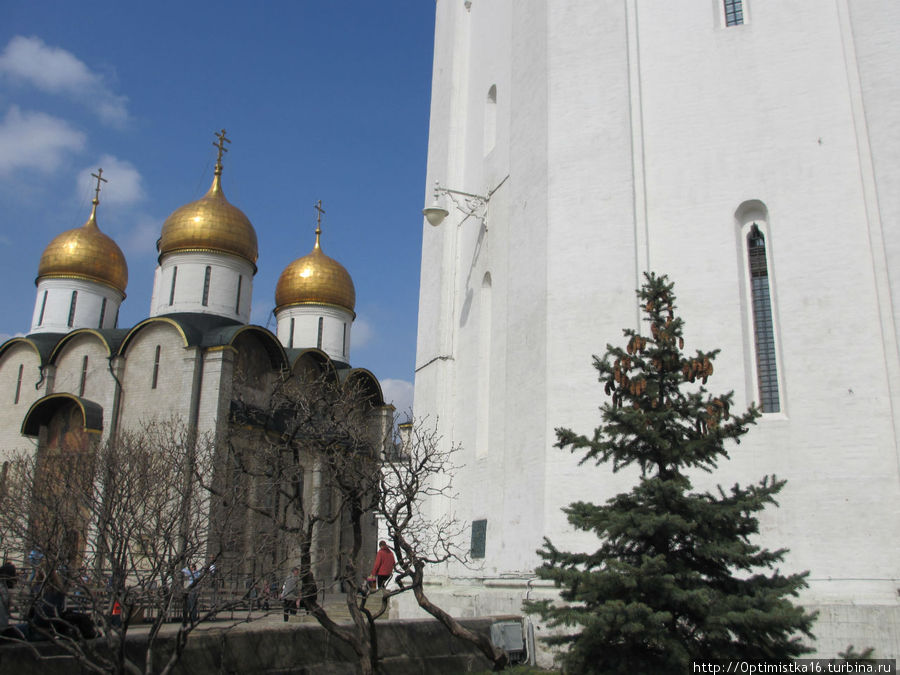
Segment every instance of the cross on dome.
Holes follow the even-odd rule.
[[[98,168],[98,173],[92,173],[91,176],[97,179],[97,184],[95,190],[95,197],[92,204],[96,205],[99,204],[99,194],[101,190],[101,182],[107,183],[109,181],[101,177],[103,172],[102,168]]]
[[[319,248],[319,237],[321,233],[321,217],[325,212],[322,206],[322,200],[320,199],[314,207],[317,212],[317,224],[315,232],[316,235],[315,248]]]
[[[226,131],[224,128],[214,134],[218,140],[212,144],[218,148],[217,158],[215,170],[217,175],[221,174],[222,168],[222,162],[223,154],[229,150],[225,147],[225,143],[231,143],[231,140],[226,137]]]

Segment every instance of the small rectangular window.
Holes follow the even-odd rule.
[[[238,314],[240,313],[240,305],[242,286],[242,275],[239,275],[237,288],[235,308],[235,313]]]
[[[107,303],[107,298],[104,297],[102,300],[101,305],[100,315],[98,324],[98,328],[102,329],[106,311]]]
[[[323,317],[319,317],[318,322],[317,348],[320,349],[322,348],[323,330],[323,324],[324,322]]]
[[[726,26],[731,26],[742,25],[744,22],[743,11],[743,4],[742,0],[723,0],[724,3],[725,19]]]
[[[170,290],[169,304],[170,306],[174,304],[174,298],[176,285],[177,275],[177,266],[174,266],[173,269],[171,285]]]
[[[486,542],[486,531],[487,519],[472,521],[471,543],[470,554],[473,559],[485,558]]]
[[[292,317],[290,321],[290,328],[288,344],[288,348],[293,348],[294,344],[294,339],[295,319]]]
[[[346,357],[347,351],[347,325],[346,321],[343,325],[343,333],[342,348],[342,352]]]
[[[68,327],[72,327],[74,323],[75,311],[76,311],[77,297],[78,292],[73,290],[70,303],[70,307],[67,324]]]
[[[202,301],[203,306],[208,306],[209,293],[211,277],[211,267],[207,266],[205,270],[205,276],[203,292]]]

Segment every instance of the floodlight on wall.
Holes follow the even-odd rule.
[[[460,224],[470,217],[478,219],[486,229],[487,206],[492,196],[509,177],[508,174],[502,181],[485,195],[481,195],[443,187],[435,180],[434,199],[432,205],[423,209],[423,215],[432,226],[439,226],[449,214],[449,211],[440,205],[439,200],[442,195],[446,195],[453,203],[456,209],[465,215]]]

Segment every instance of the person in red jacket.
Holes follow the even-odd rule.
[[[393,553],[384,540],[379,541],[379,549],[376,555],[371,574],[377,578],[377,588],[383,588],[392,575],[395,562],[395,558]]]

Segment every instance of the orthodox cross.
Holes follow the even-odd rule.
[[[317,213],[317,226],[316,231],[317,237],[321,232],[321,227],[320,229],[321,221],[321,217],[325,212],[322,207],[322,201],[318,199],[318,201],[314,208],[316,209]]]
[[[218,140],[212,144],[218,148],[217,165],[221,166],[221,162],[223,155],[223,153],[228,151],[224,144],[227,143],[231,143],[231,140],[226,138],[226,132],[224,128],[220,132],[214,133]]]
[[[96,174],[92,173],[91,176],[97,179],[97,184],[95,190],[95,196],[94,203],[97,204],[99,203],[99,195],[101,188],[101,182],[108,182],[107,179],[102,178],[102,168],[99,168]]]

